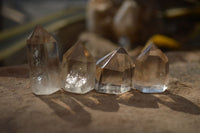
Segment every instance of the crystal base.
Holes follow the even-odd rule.
[[[32,89],[32,92],[37,95],[49,95],[54,93],[58,91],[59,90],[61,89],[59,88],[53,88],[43,87],[45,88],[40,87],[39,89]]]
[[[134,87],[138,90],[144,93],[160,93],[164,92],[167,88],[167,86],[165,85],[158,85],[146,86],[142,85],[134,84]]]
[[[80,88],[70,88],[66,89],[64,88],[65,91],[72,93],[81,94],[85,94],[91,91],[92,90],[94,89],[92,88],[88,88],[84,90]]]
[[[132,87],[125,86],[123,85],[119,86],[115,85],[111,85],[99,83],[100,84],[96,84],[95,90],[101,93],[116,94],[121,94],[126,92],[132,89],[130,88]]]

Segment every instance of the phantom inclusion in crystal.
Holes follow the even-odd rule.
[[[134,68],[133,63],[130,57],[124,48],[118,48],[102,58],[96,63],[96,84],[95,89],[99,92],[103,93],[116,94],[120,94],[126,92],[130,90],[132,86],[132,82],[133,70]]]
[[[60,86],[59,79],[59,69],[60,71],[59,64],[59,56],[57,43],[55,39],[45,30],[40,26],[38,26],[40,25],[36,26],[34,30],[30,36],[27,41],[28,53],[28,58],[30,70],[30,81],[32,92],[36,94],[37,95],[48,95],[53,93],[59,90]]]
[[[79,41],[64,54],[62,64],[62,77],[61,75],[63,89],[69,92],[83,94],[88,92],[94,89],[95,83],[95,71],[96,67],[95,64],[95,60],[88,50],[85,48],[81,41]]]
[[[135,62],[134,84],[134,87],[138,90],[144,93],[159,93],[164,92],[167,88],[168,77],[169,69],[168,59],[166,55],[159,49],[153,44],[150,44],[147,48],[142,51],[142,52],[137,58]]]

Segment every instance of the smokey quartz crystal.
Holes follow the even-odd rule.
[[[134,66],[132,61],[130,57],[124,48],[118,48],[102,58],[96,63],[96,84],[95,88],[97,91],[98,92],[103,93],[116,94],[120,94],[128,91],[132,88],[133,82],[132,83],[133,72]]]
[[[167,88],[168,77],[169,71],[169,65],[167,56],[159,49],[153,44],[151,42],[151,44],[147,46],[137,58],[135,62],[134,84],[134,87],[138,90],[144,93],[159,93],[164,92]]]
[[[28,54],[28,58],[30,70],[30,85],[33,93],[37,95],[48,95],[53,93],[59,90],[60,89],[59,76],[59,70],[60,72],[59,63],[59,56],[57,43],[55,39],[44,29],[41,26],[37,25],[27,41]]]
[[[70,48],[63,56],[62,67],[62,75],[61,73],[62,86],[64,90],[70,92],[74,93],[83,94],[88,92],[94,89],[95,83],[95,71],[96,67],[95,64],[95,60],[88,50],[85,47],[81,41],[78,41],[75,45]]]

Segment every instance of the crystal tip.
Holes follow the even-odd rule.
[[[122,47],[120,47],[116,49],[117,53],[123,53],[127,54],[127,51]]]
[[[45,30],[42,26],[38,24],[39,25],[36,25],[32,33],[31,34],[28,38],[27,43],[34,44],[40,44],[52,42],[56,42],[56,41],[52,35]]]

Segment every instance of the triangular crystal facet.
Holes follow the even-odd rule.
[[[37,25],[34,30],[29,37],[27,41],[27,44],[34,44],[32,45],[37,44],[42,44],[47,43],[56,42],[56,41],[51,34],[50,34],[44,29],[39,25]]]
[[[163,92],[167,89],[167,85],[169,69],[168,59],[166,55],[159,49],[153,44],[151,44],[147,46],[137,58],[135,62],[135,63],[134,84],[135,88],[145,93],[156,93]]]
[[[62,79],[64,91],[65,90],[69,92],[84,94],[94,89],[95,81],[95,71],[96,67],[95,64],[95,60],[88,50],[86,49],[82,43],[82,42],[79,41],[66,52],[63,57],[62,66]]]
[[[119,49],[113,51],[99,60],[96,64],[97,67],[96,72],[96,85],[95,89],[99,92],[105,93],[118,94],[123,93],[130,90],[132,85],[133,67],[133,63],[130,57],[125,50],[126,49],[121,48],[117,48]]]
[[[85,62],[95,62],[95,59],[94,58],[88,50],[83,44],[83,42],[79,41],[75,44],[75,45],[70,48],[63,56],[63,59],[71,60],[75,60]]]

